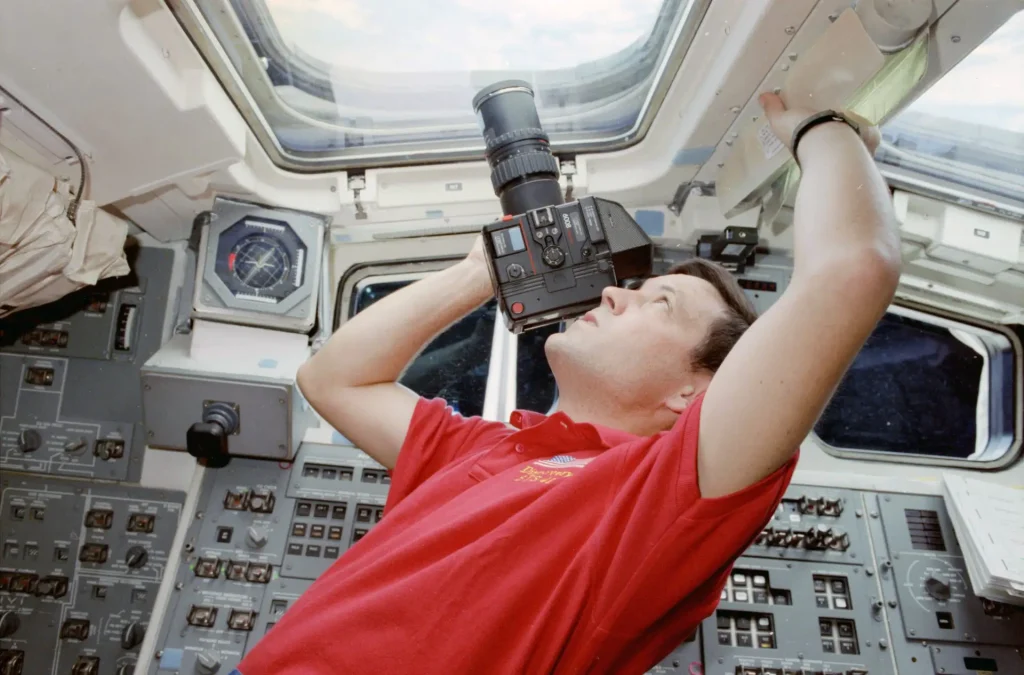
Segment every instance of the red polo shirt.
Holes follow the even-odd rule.
[[[715,608],[731,566],[773,514],[792,476],[796,457],[761,482],[723,498],[701,499],[697,478],[697,444],[701,396],[669,431],[646,438],[590,424],[576,424],[563,414],[512,413],[512,425],[459,416],[442,399],[419,400],[396,467],[383,520],[315,582],[239,665],[242,675],[312,675],[346,673],[445,675],[468,674],[643,673],[680,644]]]

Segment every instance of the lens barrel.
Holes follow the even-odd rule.
[[[504,215],[517,215],[532,210],[563,203],[561,188],[558,182],[558,163],[550,151],[549,138],[541,126],[534,99],[534,93],[529,83],[519,80],[506,80],[491,85],[479,91],[472,101],[473,108],[480,119],[486,146],[485,155],[491,168],[491,179],[494,192],[498,195]]]

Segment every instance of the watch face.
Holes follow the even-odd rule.
[[[240,220],[220,234],[217,243],[215,272],[235,298],[275,304],[285,299],[302,285],[307,251],[306,247],[287,223],[249,216]]]

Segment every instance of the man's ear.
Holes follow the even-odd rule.
[[[711,377],[695,376],[694,380],[686,384],[664,401],[665,406],[677,414],[681,414],[694,400],[699,394],[706,390]]]

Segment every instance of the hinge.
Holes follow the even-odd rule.
[[[676,215],[680,215],[687,199],[691,196],[715,196],[716,192],[714,183],[709,183],[694,181],[681,184],[677,189],[672,201],[668,204],[668,208]]]
[[[356,213],[354,217],[358,220],[362,220],[367,218],[367,214],[361,202],[361,193],[366,187],[365,175],[361,174],[350,174],[348,178],[348,188],[353,196],[353,202]]]

